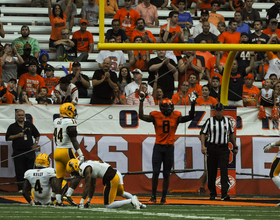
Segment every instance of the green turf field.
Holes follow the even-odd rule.
[[[49,207],[33,207],[27,204],[0,204],[0,220],[13,219],[31,220],[40,219],[115,219],[182,219],[210,219],[221,220],[225,219],[238,220],[244,219],[252,220],[257,219],[261,220],[280,219],[280,207],[252,207],[230,206],[209,206],[177,205],[148,205],[146,209],[136,210],[131,207],[133,206],[127,206],[117,209],[107,209],[102,205],[93,205],[88,209],[79,209],[73,206],[55,207],[47,206]]]

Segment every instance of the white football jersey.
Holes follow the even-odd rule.
[[[31,169],[26,171],[24,175],[24,179],[28,180],[33,190],[33,191],[35,198],[34,197],[35,202],[39,202],[43,205],[50,203],[51,199],[52,187],[51,189],[50,179],[52,178],[56,178],[56,174],[54,169],[52,168],[43,168],[41,169]]]
[[[71,127],[73,126],[77,127],[77,123],[75,119],[74,119],[63,117],[64,118],[59,118],[55,119],[53,123],[54,127],[54,137],[57,149],[58,148],[72,148],[73,146],[69,136],[68,137],[67,131],[67,127]]]
[[[108,168],[109,166],[110,168],[110,164],[101,161],[97,161],[89,160],[84,162],[80,165],[80,169],[79,172],[80,176],[83,176],[84,170],[87,168],[85,167],[91,166],[92,168],[92,172],[91,177],[94,178],[103,178]]]

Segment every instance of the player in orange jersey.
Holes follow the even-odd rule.
[[[179,123],[183,123],[192,120],[194,116],[196,95],[193,92],[190,96],[191,103],[191,109],[188,116],[182,116],[180,111],[174,111],[174,105],[171,100],[166,98],[161,101],[159,106],[161,111],[153,111],[148,115],[144,115],[143,110],[143,103],[146,94],[142,94],[142,97],[139,96],[140,101],[139,108],[139,118],[147,122],[153,122],[155,127],[156,139],[155,144],[153,149],[152,162],[153,169],[152,184],[152,196],[148,203],[148,204],[152,204],[156,203],[156,196],[158,181],[158,177],[160,173],[161,164],[163,163],[163,186],[161,202],[162,205],[168,204],[166,201],[166,197],[169,185],[170,175],[171,169],[173,165],[174,159],[174,148],[175,134],[177,127]]]

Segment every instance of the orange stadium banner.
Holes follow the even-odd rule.
[[[133,172],[152,171],[151,159],[155,136],[153,124],[138,120],[138,106],[101,106],[77,105],[78,115],[78,140],[83,151],[86,159],[106,161],[123,173],[125,188],[132,193],[151,193],[151,172],[134,175]],[[278,124],[272,122],[269,117],[262,120],[257,120],[258,110],[254,108],[245,108],[241,107],[236,110],[236,120],[232,123],[236,125],[237,144],[240,150],[235,159],[236,173],[236,182],[232,181],[236,194],[274,194],[278,189],[269,178],[265,177],[269,172],[270,165],[276,154],[277,149],[268,153],[263,153],[263,146],[279,139],[279,129]],[[194,120],[185,124],[180,124],[176,133],[174,170],[180,170],[187,168],[190,172],[172,173],[169,190],[198,190],[201,184],[200,178],[204,168],[204,161],[198,136],[202,125],[211,115],[211,109],[207,107],[196,107],[196,115]],[[41,133],[40,143],[41,147],[40,151],[48,154],[52,159],[55,146],[53,139],[53,128],[52,123],[55,118],[59,116],[59,105],[0,105],[0,148],[1,159],[0,174],[0,183],[16,182],[12,154],[12,143],[5,140],[5,134],[9,125],[15,122],[13,111],[20,108],[25,110],[27,120],[32,121]],[[16,185],[6,185],[0,184],[0,190],[9,191],[17,191]],[[176,110],[182,111],[183,116],[189,112],[191,106],[175,106]],[[154,110],[158,110],[158,106],[143,107],[146,114]],[[96,192],[102,192],[103,187],[101,181],[97,181]],[[76,191],[81,193],[84,185],[80,184]],[[162,191],[162,178],[161,176],[158,190]],[[55,167],[53,160],[50,166]],[[266,109],[269,115],[271,109]],[[186,154],[186,164],[184,159]]]

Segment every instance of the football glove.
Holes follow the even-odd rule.
[[[192,91],[190,95],[189,93],[189,98],[192,104],[195,103],[198,96],[196,91]]]
[[[146,99],[147,94],[145,93],[146,92],[140,91],[139,95],[137,96],[139,96],[139,100],[142,101],[144,101],[145,97]]]
[[[265,151],[263,152],[267,152],[276,145],[275,144],[275,143],[271,143],[267,144],[266,146],[264,146],[263,150]]]

